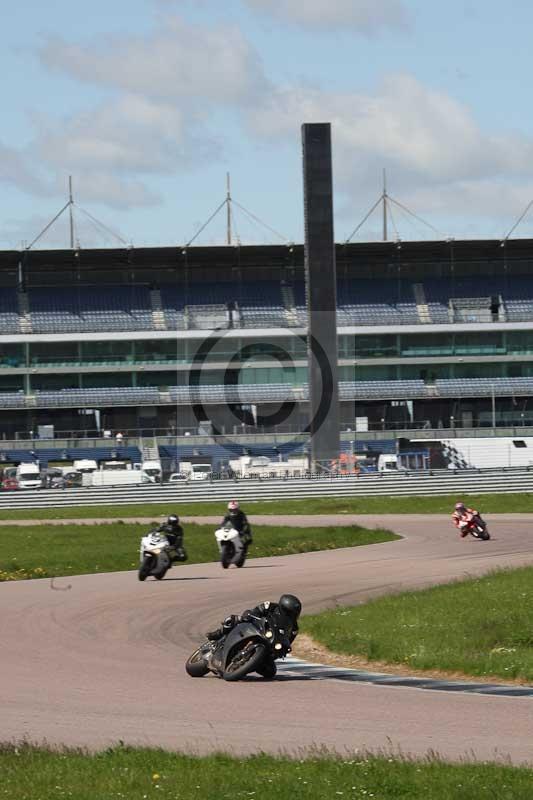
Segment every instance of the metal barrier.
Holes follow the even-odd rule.
[[[97,488],[93,487],[58,490],[22,490],[0,493],[0,509],[62,508],[66,507],[157,503],[172,504],[204,502],[226,502],[236,496],[242,501],[294,499],[332,497],[397,496],[421,496],[499,493],[533,493],[533,471],[515,469],[504,470],[446,472],[436,474],[429,472],[382,475],[378,474],[355,476],[285,479],[204,481],[186,484],[143,485]]]

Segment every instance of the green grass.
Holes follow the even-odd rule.
[[[299,760],[263,755],[240,759],[220,754],[202,758],[157,750],[116,747],[93,755],[77,750],[54,751],[27,746],[0,745],[0,795],[13,800],[86,800],[120,798],[139,800],[156,797],[180,800],[198,798],[204,800],[250,798],[256,800],[337,800],[341,797],[387,800],[512,800],[532,800],[533,769],[499,764],[447,763],[435,758],[420,761],[356,755],[346,758],[320,754]]]
[[[140,538],[151,526],[118,522],[110,524],[44,526],[0,526],[0,580],[10,580],[137,569]],[[371,530],[355,526],[300,528],[284,526],[254,526],[254,543],[250,550],[250,557],[274,556],[391,541],[400,537],[386,530]],[[214,535],[214,526],[189,524],[185,526],[185,544],[189,557],[189,563],[213,562],[219,558]]]
[[[422,591],[413,591],[381,598],[360,606],[339,608],[317,615],[305,617],[302,621],[302,630],[333,652],[362,656],[366,659],[406,665],[417,670],[459,671],[472,676],[497,676],[533,682],[533,567],[496,571],[485,577],[452,583]]]
[[[336,497],[248,502],[244,503],[246,512],[250,514],[318,514],[341,513],[374,514],[431,513],[451,513],[458,499],[462,499],[467,505],[481,509],[485,513],[533,513],[533,493],[512,494],[452,495],[429,497]],[[70,508],[0,510],[0,519],[21,519],[122,518],[138,516],[145,517],[166,515],[172,511],[184,516],[221,515],[225,507],[225,502],[170,503],[100,506],[82,506]],[[234,492],[238,497],[238,486]]]
[[[486,763],[446,763],[436,758],[420,761],[356,755],[342,758],[324,754],[297,759],[259,755],[240,759],[220,754],[201,758],[157,750],[117,747],[93,755],[73,750],[52,751],[28,746],[0,745],[0,796],[15,800],[87,800],[121,798],[140,800],[159,797],[171,800],[217,800],[245,798],[256,800],[336,800],[341,797],[385,800],[532,800],[533,769]]]

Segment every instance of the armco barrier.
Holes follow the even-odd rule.
[[[521,470],[504,471],[489,470],[485,471],[459,471],[452,473],[432,474],[428,472],[390,475],[371,475],[324,478],[251,480],[190,483],[186,485],[153,485],[55,490],[25,490],[0,493],[0,509],[20,509],[152,503],[175,504],[201,502],[224,502],[236,496],[242,501],[293,499],[318,497],[383,496],[421,496],[495,493],[533,493],[533,471]]]

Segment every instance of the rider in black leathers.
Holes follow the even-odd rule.
[[[187,554],[183,545],[184,531],[179,522],[179,517],[174,514],[170,514],[165,523],[158,527],[157,531],[164,534],[167,538],[172,549],[171,557],[173,561],[187,561]]]
[[[298,633],[298,620],[302,607],[301,602],[295,595],[285,594],[280,597],[279,602],[265,601],[252,608],[245,611],[240,615],[230,615],[224,619],[220,627],[206,634],[207,638],[212,641],[220,640],[232,630],[240,622],[253,621],[254,617],[267,619],[273,627],[283,628],[287,634],[291,645]],[[273,660],[260,671],[272,678],[276,673],[276,667]]]
[[[239,533],[243,542],[247,546],[253,542],[251,528],[248,519],[245,513],[240,509],[238,501],[233,500],[228,503],[228,510],[221,523],[221,527],[224,527],[229,521]]]

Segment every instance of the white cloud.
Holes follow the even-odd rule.
[[[495,208],[501,211],[502,205],[498,198],[504,197],[515,211],[519,209],[533,179],[533,138],[514,134],[488,134],[481,130],[468,109],[443,92],[430,89],[409,75],[393,75],[386,79],[374,94],[349,93],[341,94],[316,89],[286,88],[273,93],[266,104],[248,111],[247,122],[253,135],[269,138],[274,142],[293,139],[302,122],[331,122],[335,186],[345,195],[337,207],[347,213],[355,208],[362,212],[361,197],[379,196],[382,168],[386,168],[389,175],[392,196],[401,194],[398,200],[416,201],[413,210],[423,214],[429,208],[444,210],[445,205],[434,200],[440,196],[446,198],[449,214],[459,207],[473,214],[472,202],[477,198],[485,213],[490,213],[489,197],[496,202]],[[502,195],[501,183],[508,187]]]
[[[77,80],[110,89],[97,107],[56,120],[40,117],[34,119],[36,135],[26,151],[0,147],[0,182],[11,183],[31,193],[64,196],[67,174],[72,173],[83,190],[83,200],[121,208],[155,204],[163,200],[149,187],[151,177],[197,168],[224,156],[224,142],[214,128],[214,113],[223,116],[227,125],[241,124],[249,141],[243,143],[244,150],[260,142],[263,156],[268,147],[290,142],[297,152],[301,122],[327,121],[332,123],[335,185],[340,194],[336,203],[337,212],[352,217],[363,210],[369,198],[379,195],[382,167],[387,168],[391,193],[423,215],[429,209],[441,214],[461,207],[467,214],[475,201],[489,216],[491,200],[501,210],[503,197],[517,213],[523,208],[533,177],[533,138],[526,135],[482,131],[468,107],[406,74],[389,75],[374,91],[337,92],[302,85],[274,86],[265,74],[258,53],[235,26],[193,26],[175,17],[161,17],[158,27],[143,37],[106,38],[83,46],[56,39],[47,41],[39,53],[44,65]],[[274,13],[300,25],[347,26],[369,33],[405,23],[404,4],[391,0],[373,4],[351,0],[276,0],[244,0],[256,10]]]
[[[49,191],[64,183],[66,173],[75,174],[88,199],[123,208],[160,202],[160,198],[148,189],[145,179],[151,175],[171,175],[178,171],[195,169],[222,156],[223,138],[215,131],[209,131],[208,121],[215,108],[249,104],[268,87],[258,56],[237,28],[229,26],[209,28],[189,25],[175,17],[164,17],[155,31],[143,37],[106,38],[82,47],[57,38],[48,40],[38,53],[43,64],[76,80],[103,86],[113,91],[113,96],[92,109],[56,120],[40,115],[33,118],[36,135],[26,154],[19,154],[21,167],[18,171],[10,164],[11,174],[3,179],[32,191],[28,181],[23,181],[22,165],[40,164],[49,175]]]
[[[38,142],[39,155],[48,163],[56,167],[98,168],[111,170],[116,173],[164,173],[169,169],[186,168],[197,160],[202,160],[217,153],[218,145],[204,133],[202,126],[194,114],[186,115],[172,104],[153,101],[140,95],[122,94],[117,100],[103,103],[90,112],[74,116],[60,124],[51,125],[48,120],[36,120],[41,133]]]
[[[406,30],[410,23],[410,15],[405,3],[400,0],[243,0],[252,9],[272,15],[284,21],[311,29],[324,30],[347,30],[369,36],[375,35],[384,30]]]
[[[17,186],[21,189],[33,194],[45,194],[47,190],[46,180],[42,179],[36,170],[31,169],[25,152],[12,147],[5,146],[0,141],[0,184],[3,183]]]
[[[533,138],[506,135],[496,136],[484,134],[474,121],[468,109],[444,93],[429,89],[410,75],[393,75],[386,79],[375,94],[347,93],[341,94],[315,89],[285,89],[272,94],[267,104],[249,111],[248,122],[256,135],[275,137],[292,136],[301,122],[331,121],[335,153],[343,159],[343,169],[352,164],[351,171],[363,174],[375,165],[400,167],[413,182],[440,181],[480,177],[512,171],[533,170],[533,163],[527,166],[533,155]]]
[[[152,33],[142,37],[107,37],[85,46],[70,44],[60,38],[50,38],[41,49],[40,56],[43,63],[49,68],[65,73],[78,80],[164,100],[183,101],[194,106],[204,102],[219,104],[244,102],[258,91],[264,90],[266,83],[259,57],[238,28],[230,25],[211,28],[189,25],[177,16],[162,17],[160,27]]]
[[[33,117],[36,136],[24,152],[0,148],[0,182],[8,183],[33,194],[64,196],[67,174],[75,174],[77,184],[83,187],[84,197],[87,201],[104,203],[115,208],[127,208],[152,205],[162,202],[162,198],[149,189],[143,178],[156,174],[165,175],[189,169],[220,156],[220,144],[205,132],[201,119],[194,113],[184,114],[172,104],[154,101],[138,95],[122,94],[117,100],[104,102],[92,110],[56,122],[42,115]],[[45,174],[46,178],[38,179],[38,174]]]

